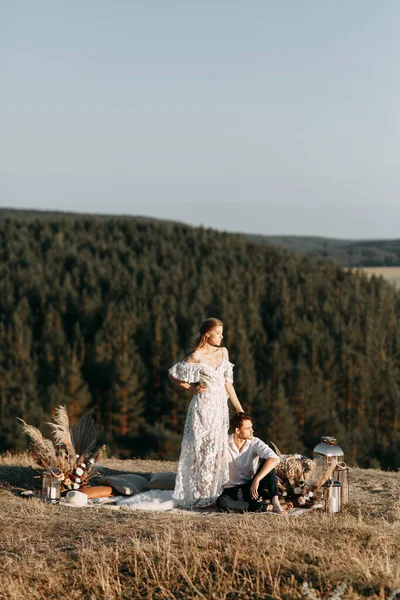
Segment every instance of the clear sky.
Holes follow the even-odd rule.
[[[63,2],[52,0],[0,0],[0,206],[155,216],[234,231],[270,234],[319,235],[348,238],[379,238],[400,237],[400,34],[400,2],[396,0],[280,0],[201,0],[86,0]]]

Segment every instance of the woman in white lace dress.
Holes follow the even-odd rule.
[[[184,360],[177,363],[169,370],[169,374],[178,385],[186,390],[195,387],[195,393],[188,408],[173,498],[181,506],[186,508],[205,507],[213,504],[222,492],[224,483],[228,480],[227,447],[229,421],[228,396],[237,412],[244,412],[233,387],[233,364],[229,362],[228,351],[220,347],[223,337],[223,324],[219,319],[209,318],[201,325],[194,351]]]

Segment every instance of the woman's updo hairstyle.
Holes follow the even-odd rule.
[[[219,326],[223,327],[223,322],[216,318],[207,318],[201,325],[199,329],[199,335],[196,339],[195,344],[195,349],[202,347],[206,343],[207,333]]]

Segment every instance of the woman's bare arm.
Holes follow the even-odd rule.
[[[183,389],[188,390],[191,388],[191,384],[188,383],[183,381],[180,381],[171,376],[169,376],[170,380],[173,381],[174,384]]]
[[[236,412],[244,412],[233,385],[231,382],[225,381],[225,388],[228,394],[234,408],[235,408]],[[229,361],[229,354],[227,348],[223,348],[224,354],[224,359],[228,361]]]
[[[225,381],[225,388],[228,394],[234,408],[235,408],[236,412],[244,412],[244,411],[237,396],[236,392],[232,383]]]

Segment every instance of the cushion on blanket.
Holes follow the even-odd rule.
[[[157,489],[160,490],[174,490],[175,486],[176,472],[159,472],[153,474],[150,480],[147,484],[146,489],[151,490]]]
[[[101,484],[110,486],[114,489],[119,493],[123,495],[131,495],[139,493],[143,491],[148,483],[147,479],[139,475],[126,473],[128,474],[122,474],[110,476],[105,477],[98,480]]]
[[[88,499],[100,498],[104,498],[112,496],[113,490],[111,486],[101,485],[103,486],[91,486],[80,488],[80,491],[88,496]]]

